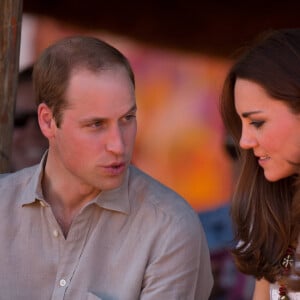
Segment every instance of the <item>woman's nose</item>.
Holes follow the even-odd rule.
[[[252,135],[247,132],[243,131],[239,142],[240,147],[245,150],[254,148],[257,144],[256,138]]]

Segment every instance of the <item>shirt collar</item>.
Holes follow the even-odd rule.
[[[129,189],[129,182],[130,168],[128,168],[123,183],[118,188],[111,190],[103,191],[97,196],[93,202],[97,204],[99,206],[105,209],[112,210],[128,214],[130,213]]]
[[[42,189],[42,181],[44,166],[47,158],[48,150],[44,153],[44,154],[40,162],[37,166],[33,167],[34,169],[33,173],[28,182],[21,197],[20,202],[22,206],[36,202],[37,200],[42,201],[46,206],[46,203],[43,196]]]
[[[121,212],[129,215],[130,210],[129,191],[129,184],[130,166],[126,173],[123,183],[118,188],[111,190],[103,191],[93,200],[91,202],[105,209]],[[37,201],[41,201],[47,206],[49,205],[45,200],[43,196],[42,187],[42,179],[45,165],[47,157],[48,151],[46,151],[42,158],[40,163],[36,167],[31,178],[28,183],[22,194],[20,202],[22,206],[33,203]]]

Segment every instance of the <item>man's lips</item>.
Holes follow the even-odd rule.
[[[103,167],[106,172],[112,175],[118,175],[124,172],[126,165],[125,161],[120,163],[114,163],[104,166]]]

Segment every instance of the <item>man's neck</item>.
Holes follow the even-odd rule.
[[[67,176],[63,176],[56,170],[51,168],[51,164],[47,161],[45,166],[44,173],[42,181],[42,185],[43,195],[45,199],[50,205],[52,209],[53,213],[63,232],[66,237],[72,223],[74,219],[78,214],[84,205],[96,197],[100,192],[99,190],[77,182],[72,178],[67,178]]]

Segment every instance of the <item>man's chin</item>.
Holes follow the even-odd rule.
[[[116,189],[120,187],[123,183],[125,179],[125,175],[123,173],[122,175],[116,176],[113,178],[111,178],[101,185],[101,190],[103,191],[107,190],[105,191]]]

